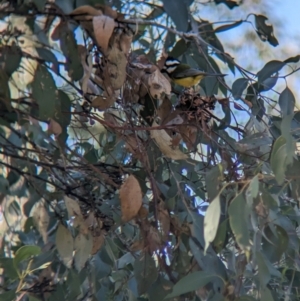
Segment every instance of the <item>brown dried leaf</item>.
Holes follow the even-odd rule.
[[[131,48],[132,38],[133,40],[133,35],[131,31],[129,30],[128,30],[121,34],[120,41],[120,48],[123,53],[124,53],[127,57]]]
[[[80,6],[74,10],[73,11],[70,15],[71,16],[77,21],[81,21],[90,20],[95,16],[99,16],[103,15],[103,12],[100,10],[88,5],[82,5],[84,6]]]
[[[161,245],[161,240],[157,229],[152,226],[151,226],[147,235],[147,246],[149,247],[149,251],[152,253],[156,251],[161,248],[162,243]]]
[[[96,108],[100,110],[104,110],[112,106],[115,102],[115,98],[113,97],[105,97],[100,95],[93,99],[93,100],[91,104],[91,108],[92,107]]]
[[[139,211],[138,214],[139,218],[142,219],[147,218],[149,211],[148,213],[148,209],[142,206]]]
[[[33,213],[33,219],[37,227],[37,228],[41,235],[43,239],[44,244],[46,244],[48,239],[47,229],[48,229],[50,218],[46,209],[45,208],[44,204],[41,200],[36,206]]]
[[[84,5],[77,8],[70,14],[73,18],[75,20],[79,22],[81,26],[85,29],[90,36],[94,39],[94,33],[92,19],[93,21],[93,17],[103,15],[102,11],[98,10],[91,6],[87,5]]]
[[[158,217],[159,223],[160,221],[161,228],[162,230],[163,238],[166,239],[169,233],[170,229],[170,217],[169,212],[165,209],[159,208]]]
[[[116,110],[111,111],[111,109],[108,113],[108,111],[104,113],[104,120],[108,123],[109,123],[114,126],[120,126],[120,122],[117,118],[118,114],[118,111]]]
[[[195,146],[195,144],[197,136],[197,127],[193,126],[181,126],[179,127],[178,128],[178,132],[180,133],[183,140],[187,146],[188,149],[192,151]]]
[[[173,137],[172,138],[171,145],[174,149],[175,146],[175,148],[179,146],[180,143],[182,138],[180,134],[178,134]]]
[[[188,156],[180,151],[179,149],[174,149],[171,147],[172,143],[172,138],[168,135],[166,131],[162,129],[163,130],[151,130],[151,136],[155,141],[162,153],[168,157],[174,160],[184,160],[188,158]],[[158,124],[154,121],[152,125],[154,127],[158,126]]]
[[[113,33],[115,25],[115,23],[114,19],[104,15],[100,15],[102,16],[95,16],[93,19],[93,27],[96,40],[98,44],[101,48],[104,53],[106,54],[108,49],[109,41]]]
[[[48,126],[48,132],[55,135],[56,137],[60,135],[62,132],[62,128],[60,124],[58,122],[51,118],[50,121],[49,125]]]
[[[125,140],[125,145],[126,149],[130,152],[138,159],[142,161],[144,156],[143,149],[142,145],[139,142],[138,138],[134,135],[132,134],[133,135],[128,135],[123,138],[124,142]]]
[[[91,54],[89,55],[87,60],[86,61],[87,52],[86,48],[82,45],[78,45],[78,51],[80,55],[80,58],[82,66],[83,66],[84,74],[81,80],[80,81],[82,90],[84,94],[88,92],[88,87],[90,78],[92,73],[93,67],[92,56]]]
[[[160,58],[157,62],[157,65],[160,70],[164,67],[165,62],[168,56],[169,55],[165,52],[164,48],[162,54]]]
[[[172,104],[169,98],[165,97],[162,102],[162,103],[159,107],[157,111],[157,115],[159,116],[162,121],[162,124],[164,124],[164,120],[169,116],[172,110]]]
[[[95,4],[95,8],[100,9],[103,13],[103,14],[112,18],[115,19],[119,18],[121,14],[116,11],[109,6],[101,4]]]
[[[116,47],[113,46],[109,52],[107,59],[109,59],[108,60],[104,67],[103,74],[104,86],[106,87],[106,91],[110,86],[113,90],[117,90],[120,89],[123,85],[126,79],[126,73],[127,59],[125,54],[120,50]]]
[[[137,240],[139,241],[135,241],[130,247],[130,249],[132,252],[136,252],[142,250],[144,247],[144,241],[142,240]]]
[[[101,248],[104,243],[105,239],[105,237],[103,231],[102,231],[99,236],[94,236],[93,239],[93,246],[91,252],[92,255],[96,254]]]
[[[119,192],[121,205],[122,219],[123,222],[127,222],[133,219],[138,213],[142,205],[142,193],[138,180],[132,175],[130,175],[125,181],[122,185]]]
[[[170,83],[162,74],[159,70],[160,69],[156,69],[148,78],[148,85],[150,93],[154,98],[161,98],[163,93],[167,95],[169,95],[171,92],[171,87]]]

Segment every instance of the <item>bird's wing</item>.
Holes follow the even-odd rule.
[[[191,68],[190,69],[186,69],[181,72],[175,72],[177,73],[172,76],[176,79],[179,79],[189,77],[193,77],[203,74],[204,76],[209,74],[207,73],[206,73],[197,69]]]

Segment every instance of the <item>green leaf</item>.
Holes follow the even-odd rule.
[[[72,269],[72,270],[69,271],[67,279],[67,286],[69,291],[68,298],[70,300],[77,300],[77,298],[81,292],[81,285],[78,272]]]
[[[188,48],[190,43],[187,43],[184,39],[180,39],[175,45],[171,51],[170,52],[170,56],[174,57],[176,58],[180,56],[187,51]]]
[[[22,51],[20,47],[14,45],[12,46],[7,46],[1,47],[0,58],[0,65],[4,64],[4,70],[8,76],[9,78],[19,67],[21,62],[22,56]]]
[[[33,0],[32,2],[34,3],[39,11],[43,11],[45,7],[45,5],[47,1],[48,0]]]
[[[284,181],[285,177],[286,163],[287,156],[286,145],[286,140],[283,136],[279,136],[281,137],[277,138],[273,146],[271,154],[270,163],[272,169],[275,175],[275,177],[279,185],[281,185]]]
[[[37,102],[39,106],[39,117],[44,120],[51,118],[55,115],[55,108],[57,104],[56,86],[52,76],[45,66],[39,65],[37,68],[32,85],[32,96]]]
[[[164,13],[164,9],[162,7],[156,6],[155,6],[153,10],[151,12],[145,19],[149,20],[153,20],[163,15]]]
[[[258,176],[255,176],[251,181],[248,188],[251,193],[252,197],[255,198],[257,197],[259,190],[259,183]]]
[[[166,12],[171,18],[175,24],[177,30],[185,32],[188,30],[188,26],[189,22],[188,23],[189,18],[187,6],[186,1],[180,0],[171,0],[173,1],[166,0],[162,0],[164,9]]]
[[[61,141],[66,142],[67,138],[68,127],[71,121],[71,102],[69,97],[66,93],[61,90],[58,90],[58,100],[57,104],[55,108],[55,114],[53,119],[59,123],[62,128],[62,133],[61,133],[58,138],[60,142]]]
[[[246,296],[242,296],[235,300],[238,301],[256,301],[258,300],[250,296],[244,295]]]
[[[64,264],[69,268],[71,267],[72,262],[73,258],[74,242],[71,232],[64,226],[61,224],[59,224],[56,234],[56,244],[57,250]]]
[[[6,110],[11,111],[12,109],[11,103],[10,100],[10,90],[8,84],[9,78],[5,71],[4,70],[0,70],[0,107],[2,111],[4,108],[2,104],[4,104],[6,109]]]
[[[79,55],[77,42],[75,38],[74,33],[70,30],[69,30],[67,26],[64,26],[63,30],[60,31],[60,43],[62,51],[66,58],[67,62],[66,66],[66,70],[67,70],[69,75],[73,81],[79,81],[83,76],[83,69]]]
[[[258,275],[260,280],[260,284],[264,287],[268,284],[271,278],[271,276],[267,265],[263,256],[260,252],[256,252],[256,259],[258,267]]]
[[[12,280],[14,280],[18,278],[18,274],[16,268],[15,270],[14,262],[13,258],[0,258],[0,268],[5,270],[4,271],[5,275],[11,279]],[[0,295],[1,297],[1,293]]]
[[[228,219],[226,219],[221,222],[218,228],[215,238],[213,242],[214,249],[217,254],[223,249],[226,238],[227,233],[229,224],[227,223],[229,222]]]
[[[176,35],[172,32],[168,31],[164,42],[164,49],[168,50],[170,46],[171,48],[172,44],[173,46],[176,40]]]
[[[228,210],[230,225],[232,230],[235,236],[236,240],[236,241],[240,247],[244,250],[249,250],[250,248],[250,239],[248,227],[248,218],[249,220],[247,204],[243,194],[239,193],[231,202]]]
[[[205,247],[204,252],[206,253],[207,250],[210,244],[214,239],[216,235],[218,229],[221,211],[220,200],[218,195],[210,204],[206,212],[204,219],[204,231]]]
[[[8,193],[9,195],[9,183],[7,179],[2,176],[4,175],[0,175],[0,192],[7,195]]]
[[[280,226],[271,224],[265,228],[263,232],[262,247],[264,255],[267,256],[268,260],[273,263],[280,261],[284,252],[287,250],[289,243],[289,235],[288,235],[286,230]],[[276,246],[276,248],[273,247]]]
[[[257,91],[260,92],[267,91],[271,89],[276,85],[278,78],[278,72],[272,77],[270,77],[264,80],[262,83],[258,84],[258,86]]]
[[[30,245],[26,245],[24,246],[23,246],[16,251],[14,259],[13,258],[15,268],[18,269],[18,267],[19,263],[34,256],[39,255],[41,252],[41,248],[38,246]]]
[[[221,174],[222,166],[220,165],[219,165],[212,167],[206,174],[206,187],[209,199],[212,200],[217,196],[219,191],[219,187],[218,187],[222,177],[222,172]]]
[[[292,115],[294,111],[295,105],[295,98],[291,90],[287,87],[286,87],[284,91],[280,94],[278,102],[281,109],[281,112],[283,116]]]
[[[235,0],[214,0],[214,1],[217,5],[223,3],[229,8],[232,9],[235,7],[239,6],[239,2]]]
[[[226,25],[225,25],[218,27],[214,30],[215,32],[216,33],[223,32],[234,28],[240,25],[245,21],[242,20],[238,20],[240,21],[237,21],[233,23]]]
[[[274,37],[273,26],[271,25],[267,25],[266,22],[268,19],[268,18],[262,15],[255,15],[255,24],[257,31],[256,31],[262,41],[268,41],[272,46],[276,47],[278,44],[278,42],[275,36]]]
[[[134,275],[136,279],[138,286],[138,291],[140,295],[144,294],[156,280],[158,276],[158,274],[155,262],[151,255],[147,253],[142,253],[139,258],[137,258],[134,264]]]
[[[287,59],[283,62],[287,63],[285,64],[290,63],[295,63],[299,62],[300,58],[300,55],[296,55],[298,56],[291,57]]]
[[[275,73],[280,71],[285,64],[284,62],[276,60],[274,60],[265,64],[265,66],[257,73],[258,81],[259,84],[263,83],[265,80]]]
[[[52,68],[51,69],[56,73],[60,72],[59,71],[59,67],[57,59],[53,52],[46,48],[39,48],[39,46],[36,50],[40,58],[47,62],[49,62],[53,64]]]
[[[174,286],[172,292],[165,297],[165,299],[173,298],[181,295],[186,293],[194,291],[206,285],[211,281],[212,281],[215,276],[207,272],[203,271],[198,271],[189,274],[179,280]]]
[[[163,300],[166,295],[172,290],[173,284],[171,281],[167,280],[161,276],[159,276],[156,281],[150,288],[148,292],[149,296],[149,301],[152,301]]]
[[[12,291],[5,292],[1,292],[0,297],[0,301],[10,301],[15,300],[16,296],[16,294],[15,290],[10,290]]]
[[[246,88],[248,84],[248,79],[244,78],[239,78],[233,83],[232,88],[232,94],[234,99],[237,100],[241,98],[243,92]]]
[[[262,288],[261,291],[261,300],[268,301],[274,301],[274,299],[270,290],[266,287],[264,288]]]
[[[218,125],[218,130],[223,130],[225,129],[230,125],[231,121],[231,110],[229,104],[228,105],[226,104],[222,104],[222,109],[225,114],[224,118],[221,121],[219,127]]]
[[[14,202],[11,202],[8,208],[8,212],[12,215],[16,216],[20,216],[21,212],[21,209],[19,203],[16,202],[16,201],[12,201]]]

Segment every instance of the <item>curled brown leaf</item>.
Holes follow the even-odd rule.
[[[132,175],[130,175],[125,181],[121,187],[119,192],[121,205],[122,220],[123,222],[127,222],[133,219],[138,213],[142,205],[142,193],[138,180]]]
[[[97,41],[98,46],[100,46],[104,54],[107,54],[108,47],[109,43],[109,41],[113,33],[115,25],[115,21],[111,17],[103,15],[101,15],[93,17],[93,27],[96,41]]]

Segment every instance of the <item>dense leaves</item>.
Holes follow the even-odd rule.
[[[245,36],[255,29],[261,40],[254,38],[251,45],[261,53],[262,41],[277,47],[277,24],[269,25],[267,16],[247,11],[248,19],[235,18],[220,24],[202,19],[201,2],[191,0],[161,1],[58,1],[4,1],[1,5],[1,18],[0,73],[0,300],[36,301],[79,300],[85,301],[108,300],[128,301],[199,300],[253,301],[258,300],[298,300],[300,280],[299,265],[299,211],[300,179],[299,141],[300,113],[296,107],[298,94],[286,78],[297,75],[298,53],[282,60],[276,52],[276,59],[264,61],[257,55],[255,63],[247,70],[247,63],[235,45],[223,44],[223,34],[245,31]],[[175,65],[165,63],[168,54],[194,69],[186,73],[199,75],[198,68],[210,74],[193,87],[184,88],[171,82],[164,69],[174,70]],[[210,2],[212,12],[218,4],[232,13],[245,7],[241,1],[217,0]],[[226,77],[213,76],[222,72]]]

